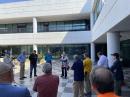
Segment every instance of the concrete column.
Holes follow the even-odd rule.
[[[10,50],[10,56],[12,59],[13,54],[12,56],[12,47]]]
[[[91,58],[93,62],[94,64],[95,62],[95,44],[93,43],[91,43]]]
[[[36,34],[37,34],[37,20],[35,16],[33,19],[33,33]],[[34,48],[32,49],[37,51],[37,46],[34,42],[33,47]],[[34,40],[35,42],[35,34],[34,36]]]
[[[108,32],[107,35],[107,51],[108,61],[109,67],[111,67],[113,63],[113,60],[111,54],[114,53],[120,53],[120,33],[118,32]]]
[[[24,50],[26,53],[26,49],[25,46],[21,46],[21,54]]]
[[[38,49],[36,44],[33,44],[33,50],[37,50],[35,51],[38,52]]]
[[[37,31],[37,20],[34,16],[33,21],[33,33],[35,33],[36,35]]]
[[[92,29],[94,22],[94,18],[93,20],[94,15],[93,17],[93,12],[91,10],[90,17],[90,28]]]

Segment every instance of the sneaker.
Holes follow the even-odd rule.
[[[62,77],[63,77],[63,75],[59,76]]]
[[[67,77],[64,78],[67,79]]]
[[[37,75],[34,75],[34,77],[37,77]]]
[[[21,78],[28,78],[24,76],[24,77]]]
[[[20,78],[18,79],[23,80],[25,78]]]

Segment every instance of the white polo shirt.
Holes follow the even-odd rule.
[[[102,66],[107,68],[108,66],[108,60],[106,56],[105,55],[101,55],[97,63],[97,66]]]

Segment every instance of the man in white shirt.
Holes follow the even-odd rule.
[[[106,68],[108,68],[108,60],[106,56],[105,55],[104,56],[102,52],[98,52],[97,55],[99,59],[97,63],[97,66],[102,66]]]

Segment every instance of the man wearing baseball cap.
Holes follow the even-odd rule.
[[[120,58],[119,53],[115,53],[111,54],[113,58],[114,61],[112,67],[109,69],[113,72],[114,78],[114,83],[115,81],[114,89],[116,94],[120,96],[121,96],[121,85],[124,79],[123,70],[122,69],[122,65],[120,61]]]
[[[7,64],[3,62],[0,62],[0,97],[31,97],[28,89],[24,87],[19,87],[12,85],[12,83],[14,79],[14,77],[12,67],[10,64]]]

